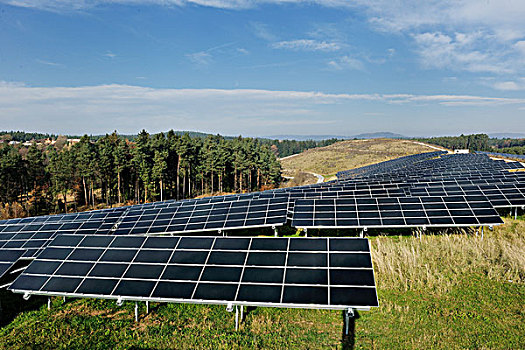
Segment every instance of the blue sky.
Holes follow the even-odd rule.
[[[518,0],[481,1],[303,0],[0,0],[0,129],[79,134],[86,133],[98,134],[117,130],[121,133],[135,133],[144,128],[151,132],[178,130],[194,130],[231,135],[241,134],[249,136],[300,134],[352,135],[363,132],[390,131],[410,136],[455,134],[477,132],[525,132],[525,2]]]

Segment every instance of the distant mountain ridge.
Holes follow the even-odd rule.
[[[407,138],[409,137],[400,134],[389,132],[375,132],[371,133],[364,133],[353,136],[352,137],[352,138],[361,139],[367,139],[386,138],[398,139],[403,138]]]
[[[311,140],[315,140],[338,139],[365,139],[388,138],[392,138],[396,139],[403,138],[407,138],[409,137],[400,134],[389,132],[375,132],[371,133],[364,133],[356,135],[351,136],[333,135],[279,135],[263,136],[263,138],[275,139],[284,140],[293,140],[302,141]]]

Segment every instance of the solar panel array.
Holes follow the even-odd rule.
[[[479,154],[484,154],[490,156],[506,158],[522,160],[525,161],[525,155],[514,154],[504,153],[490,152],[480,151],[475,152]]]
[[[280,226],[292,219],[292,227],[298,222],[295,203],[307,199],[386,198],[472,196],[485,196],[493,207],[519,207],[525,205],[525,172],[513,170],[524,169],[519,162],[494,161],[484,154],[446,155],[440,151],[404,157],[338,174],[339,180],[326,183],[252,193],[211,197],[178,201],[174,200],[88,212],[6,220],[0,221],[0,250],[6,254],[0,262],[0,274],[19,259],[31,259],[38,255],[57,234],[99,234],[103,235],[208,233],[235,229]],[[362,219],[356,227],[363,227],[366,222],[373,222],[375,227],[377,222]],[[420,218],[419,222],[432,226],[436,220],[424,220]],[[379,211],[371,215],[382,218],[389,214]],[[454,226],[463,219],[459,218],[446,221]],[[469,222],[483,224],[487,219],[477,218]],[[389,227],[390,220],[381,220],[379,226]],[[501,223],[491,214],[492,221],[485,224],[490,225]],[[418,221],[402,217],[405,224]]]
[[[351,307],[366,308],[378,305],[369,247],[367,239],[337,238],[285,238],[213,237],[201,235],[228,230],[278,226],[290,223],[292,227],[334,229],[490,226],[503,223],[495,208],[516,207],[525,205],[525,174],[522,163],[493,160],[484,154],[448,155],[440,151],[405,157],[361,168],[338,173],[338,179],[325,183],[251,193],[183,200],[158,202],[91,212],[0,221],[0,280],[7,273],[20,270],[19,263],[34,260],[11,285],[10,290],[21,293],[136,300],[340,309]]]
[[[345,238],[273,238],[168,237],[59,235],[29,266],[10,288],[13,292],[40,295],[60,295],[128,300],[140,300],[194,303],[252,305],[288,307],[343,309],[350,307],[367,309],[378,304],[368,239]]]

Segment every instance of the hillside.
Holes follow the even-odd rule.
[[[432,148],[406,140],[384,139],[374,139],[370,140],[350,140],[338,142],[329,146],[312,149],[305,151],[298,155],[280,160],[285,174],[293,174],[299,171],[311,172],[323,175],[326,177],[334,175],[339,171],[355,168],[396,158],[412,154],[435,151]]]

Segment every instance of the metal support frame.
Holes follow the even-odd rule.
[[[233,305],[232,303],[228,303],[230,304],[227,304],[226,311],[229,312],[233,312],[234,308],[235,310],[235,330],[238,331],[240,322],[242,322],[243,318],[244,310],[243,312],[244,306],[240,305]]]
[[[135,314],[135,322],[138,322],[138,302],[135,302],[135,306],[134,310]]]
[[[48,297],[47,302],[47,309],[50,310],[51,308],[51,297]]]
[[[149,301],[146,301],[146,313],[149,314]]]
[[[368,230],[365,226],[360,232],[360,238],[364,238],[365,232],[369,231]]]
[[[236,304],[235,309],[235,330],[238,331],[239,325],[239,308]]]
[[[517,220],[518,212],[518,207],[515,207],[514,220]]]
[[[349,308],[344,311],[345,333],[344,331],[345,336],[349,334],[349,327],[350,319],[355,317],[355,312],[353,308]]]
[[[307,228],[304,228],[305,237],[308,237],[308,233]]]
[[[484,234],[484,226],[481,226],[481,240],[483,240]]]
[[[272,226],[272,228],[274,231],[274,237],[278,237],[278,231],[276,227],[277,226]]]

